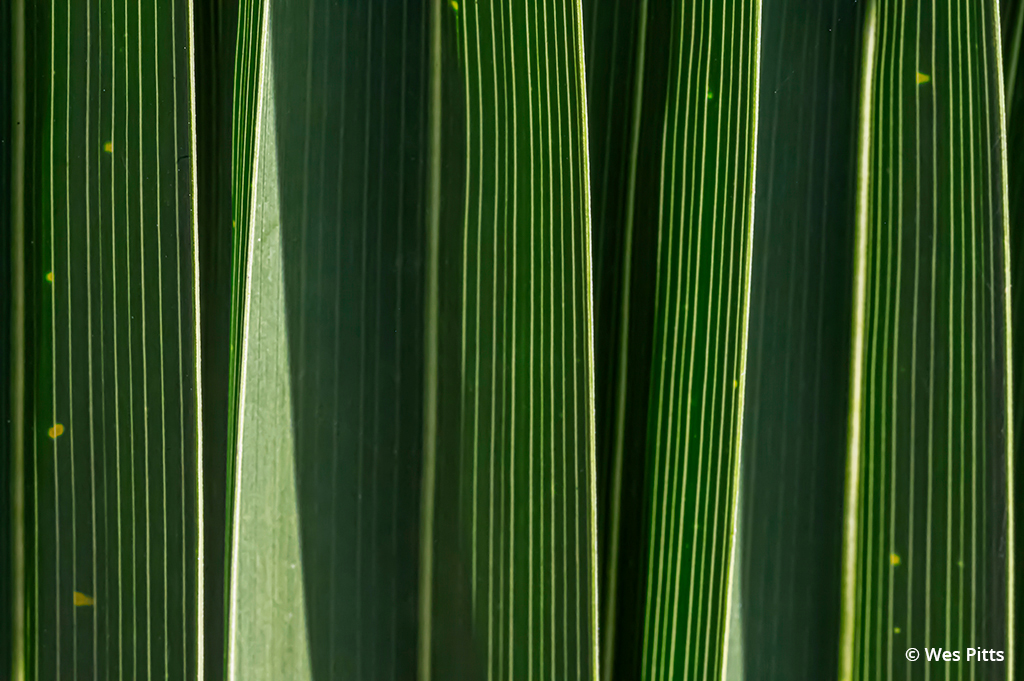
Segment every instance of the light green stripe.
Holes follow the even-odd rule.
[[[839,667],[839,681],[852,681],[857,591],[857,561],[860,470],[864,361],[868,226],[870,206],[868,194],[869,189],[872,121],[872,107],[877,11],[875,2],[869,0],[864,21],[864,46],[860,120],[854,276],[853,333],[851,348],[850,407],[848,425],[846,483],[844,498],[843,551]]]
[[[1004,85],[998,0],[992,0],[999,110],[999,132],[998,141],[1000,150],[1002,238],[1003,268],[1003,281],[1004,359],[1006,367],[1005,395],[1006,443],[1005,457],[1006,493],[1006,540],[1007,604],[1006,625],[1008,646],[1006,665],[1006,681],[1014,681],[1015,663],[1014,658],[1019,646],[1017,646],[1015,614],[1015,539],[1014,454],[1013,450],[1014,440],[1012,325],[1009,204],[1008,191],[1007,126],[1008,109]],[[1020,38],[1024,21],[1024,5],[1019,12],[1014,42],[1016,46],[1015,54],[1019,54]]]
[[[202,447],[203,423],[201,341],[201,323],[194,323],[193,352],[195,367],[194,399],[196,412],[195,435],[196,466],[195,470],[197,534],[196,539],[196,590],[194,595],[196,606],[196,628],[195,651],[197,663],[196,675],[197,681],[203,681],[205,666],[204,643],[205,564],[204,547],[204,520],[205,515],[203,477],[204,463]],[[188,0],[189,107],[190,155],[189,161],[191,206],[192,216],[190,221],[192,282],[192,302],[195,320],[201,319],[200,300],[198,233],[198,183],[196,127],[195,48],[194,0]],[[183,618],[184,659],[187,659],[187,640]],[[182,588],[183,613],[187,613],[185,601],[185,589]],[[182,522],[184,528],[186,508],[182,499]],[[184,545],[185,537],[183,532],[183,561],[187,553]],[[186,480],[182,461],[182,481]],[[173,79],[177,79],[176,61]],[[181,438],[184,444],[184,427]],[[181,359],[179,342],[179,364]],[[212,626],[221,626],[218,622]],[[177,45],[176,36],[173,41]]]

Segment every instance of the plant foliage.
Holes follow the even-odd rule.
[[[936,673],[1013,681],[1019,625],[1016,501],[1022,492],[1017,449],[1024,426],[1022,323],[1024,174],[1024,3],[1019,0],[747,0],[678,2],[426,0],[12,0],[0,10],[0,202],[9,207],[0,221],[0,355],[0,436],[11,452],[0,534],[0,609],[0,667],[14,679],[601,679],[929,679]],[[905,658],[906,648],[959,650],[959,669]],[[968,662],[969,648],[1001,651],[1003,662]]]
[[[15,623],[14,678],[84,678],[193,677],[202,658],[202,534],[200,380],[195,205],[191,19],[188,5],[132,6],[84,2],[45,6],[33,3],[20,8],[24,42],[16,82],[25,109],[16,111],[21,158],[14,239],[21,250],[14,265],[15,367],[18,371],[13,452],[25,485],[21,521],[24,563],[16,567],[15,585],[22,608]]]

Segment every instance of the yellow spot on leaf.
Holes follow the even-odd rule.
[[[738,380],[734,379],[733,383],[733,387],[736,388],[738,387]]]
[[[82,593],[76,591],[74,594],[74,606],[87,606],[94,605],[94,599]]]
[[[112,141],[107,141],[104,145],[104,151],[108,153],[112,153],[113,149]]]
[[[54,439],[59,436],[64,432],[64,426],[58,423],[48,429],[49,437]]]
[[[901,633],[901,628],[899,627],[895,627],[894,629],[894,633],[898,634]]]
[[[899,565],[901,561],[900,556],[895,553],[890,553],[890,564],[894,566]]]
[[[46,274],[45,277],[48,282],[53,282],[54,280],[54,276],[52,271]]]
[[[458,3],[454,0],[450,0],[450,5],[455,12],[458,12],[459,6],[458,8]]]
[[[930,76],[917,71],[916,76],[916,83],[919,84],[928,83],[930,80]]]

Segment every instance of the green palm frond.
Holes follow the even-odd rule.
[[[443,7],[309,4],[300,6],[251,3],[242,6],[236,98],[235,267],[233,540],[229,577],[228,677],[250,679],[351,674],[478,678],[489,673],[591,675],[595,667],[592,384],[586,136],[578,12],[557,2],[530,8]]]
[[[191,8],[188,4],[131,7],[101,2],[24,5],[21,72],[15,84],[25,108],[17,112],[24,142],[15,232],[23,250],[16,252],[18,361],[24,374],[16,386],[15,455],[24,478],[24,572],[18,575],[26,619],[16,625],[15,678],[118,678],[195,676],[202,653],[202,537],[200,375],[194,168]]]
[[[0,319],[0,452],[12,451],[0,495],[0,585],[0,677],[17,679],[438,680],[929,679],[938,674],[1014,681],[1021,596],[1016,578],[1024,405],[1020,290],[1024,285],[1024,0],[702,0],[698,2],[416,0],[12,0],[0,9],[0,205]],[[999,650],[1003,662],[975,662],[969,649]],[[960,662],[929,662],[939,652],[958,651]]]
[[[739,580],[742,652],[732,662],[768,678],[809,678],[837,668],[838,659],[842,492],[846,430],[855,194],[856,103],[859,92],[858,50],[861,40],[863,2],[788,0],[764,3],[758,164],[751,293],[751,317],[741,485],[742,512]]]
[[[623,132],[597,143],[602,181],[601,205],[613,205],[616,213],[602,215],[599,242],[604,281],[617,283],[600,298],[599,324],[606,396],[601,402],[604,439],[601,448],[605,478],[608,550],[605,579],[605,674],[638,672],[643,679],[720,675],[724,668],[743,403],[757,111],[760,3],[665,7],[641,3],[635,14],[623,9],[637,33],[624,41],[635,46],[634,75],[621,77],[630,87],[603,101],[607,130],[617,125]],[[618,14],[607,10],[590,25],[595,36],[618,30]],[[642,554],[641,563],[633,556],[620,574],[618,566],[622,537]],[[594,56],[599,72],[613,68],[602,56]],[[637,595],[633,576],[641,577],[643,592]],[[596,81],[590,85],[598,93],[607,83]]]
[[[1008,231],[1005,136],[997,5],[965,3],[959,7],[879,2],[868,5],[865,29],[863,88],[861,100],[850,413],[844,542],[840,679],[891,676],[896,668],[916,678],[925,674],[924,666],[902,659],[901,652],[911,646],[965,651],[974,644],[1008,651],[1014,638],[1012,601],[1014,572]],[[1014,675],[1012,658],[1006,661],[1006,679]]]

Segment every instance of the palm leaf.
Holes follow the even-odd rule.
[[[595,674],[592,360],[591,356],[586,131],[578,9],[557,3],[529,6],[389,3],[252,2],[241,5],[235,105],[235,285],[232,344],[233,471],[228,652],[228,678],[326,678],[346,675],[453,678],[534,672],[588,678]]]
[[[441,576],[431,584],[435,602],[429,627],[438,632],[430,649],[433,677],[456,678],[461,670],[451,666],[465,644],[459,634],[467,624],[478,666],[471,674],[594,678],[597,668],[593,455],[594,437],[589,174],[580,7],[572,3],[546,2],[530,6],[469,4],[445,8],[461,46],[443,42],[446,59],[454,57],[452,78],[442,78],[444,102],[456,101],[464,111],[445,110],[464,123],[455,135],[440,134],[442,168],[463,166],[450,202],[441,184],[437,263],[460,256],[463,268],[439,273],[439,320],[452,320],[439,328],[437,395],[438,409],[435,490],[435,565]],[[450,612],[452,602],[469,605],[464,624]]]
[[[640,4],[635,11],[592,3],[591,35],[625,46],[625,57],[594,54],[593,100],[604,106],[594,114],[610,132],[594,138],[597,177],[603,178],[595,201],[606,207],[597,225],[602,288],[598,311],[599,364],[605,374],[599,417],[604,437],[600,448],[605,539],[603,650],[606,675],[641,675],[643,679],[720,675],[724,666],[743,401],[756,127],[760,5],[754,2],[680,7]],[[617,75],[625,59],[635,64],[632,75]],[[610,71],[618,91],[606,96]],[[633,26],[637,34],[622,39],[617,33]]]
[[[13,452],[0,559],[12,567],[0,664],[16,678],[588,678],[809,678],[930,678],[929,661],[905,661],[904,652],[1002,650],[982,674],[1012,680],[1017,629],[1015,441],[1024,419],[1020,388],[1013,387],[1014,282],[1020,284],[1024,5],[1021,1],[759,0],[690,3],[259,0],[143,4],[15,1],[0,17],[4,109],[0,187],[12,208],[0,231],[5,318],[0,433]]]
[[[23,145],[18,149],[15,224],[15,364],[24,372],[14,383],[14,450],[25,493],[23,537],[25,563],[14,589],[24,603],[24,620],[16,624],[14,678],[80,678],[193,677],[202,654],[202,532],[198,307],[196,266],[191,4],[137,7],[98,2],[19,5],[15,86]]]
[[[890,677],[895,673],[924,679],[928,664],[905,661],[902,653],[910,646],[963,651],[975,645],[1009,652],[1014,636],[1012,612],[1014,561],[1008,252],[1005,135],[996,3],[943,4],[874,2],[867,5],[860,121],[850,408],[844,538],[840,679]],[[1013,677],[1012,652],[1004,665],[991,668],[1001,679]]]
[[[843,459],[835,455],[845,444],[853,251],[856,106],[862,3],[846,0],[825,3],[805,0],[776,0],[764,2],[758,164],[751,293],[751,324],[742,458],[741,635],[742,655],[732,659],[755,678],[810,678],[837,667],[838,641]]]

